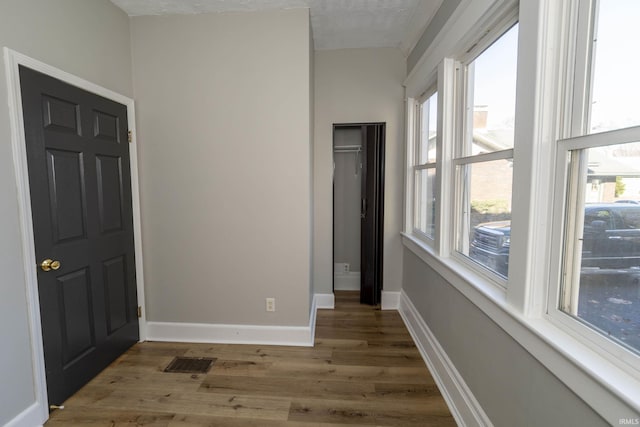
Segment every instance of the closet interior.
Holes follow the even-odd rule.
[[[334,189],[333,208],[334,228],[333,232],[334,284],[334,290],[360,290],[361,240],[361,203],[363,155],[362,139],[362,126],[348,126],[334,128],[334,143],[333,147],[334,169]]]

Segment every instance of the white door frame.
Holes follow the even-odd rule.
[[[133,99],[129,98],[5,47],[4,54],[8,93],[13,161],[16,179],[22,249],[23,266],[25,275],[29,325],[36,400],[36,405],[43,421],[47,419],[49,412],[46,383],[40,313],[34,240],[24,125],[19,73],[19,66],[22,65],[87,91],[127,106],[128,125],[132,135],[132,141],[130,145],[130,162],[135,254],[138,305],[142,307],[142,316],[139,320],[139,329],[140,341],[145,341],[147,330],[144,291],[144,278],[143,271],[137,151],[135,124],[135,112]]]

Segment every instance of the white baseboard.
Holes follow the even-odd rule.
[[[334,309],[334,294],[314,294],[308,326],[279,326],[208,324],[147,321],[147,341],[207,343],[234,344],[282,345],[295,346],[313,346],[314,342],[316,313],[318,309]]]
[[[400,305],[400,298],[401,292],[392,292],[382,291],[381,296],[381,310],[398,310]]]
[[[43,414],[42,407],[38,402],[34,402],[34,403],[8,422],[4,427],[12,427],[35,426],[42,426],[47,419],[48,413]]]
[[[360,291],[360,272],[347,272],[345,273],[334,273],[334,290],[353,291]]]
[[[290,346],[313,346],[313,340],[311,325],[298,327],[290,326],[235,325],[162,322],[156,322],[148,321],[147,326],[147,341],[153,341],[232,344],[285,345]]]
[[[316,304],[317,309],[335,309],[335,297],[333,293],[330,294],[315,294],[314,297]]]
[[[402,291],[400,297],[399,312],[416,344],[450,410],[458,425],[463,426],[494,426],[490,420],[437,340],[407,295]]]

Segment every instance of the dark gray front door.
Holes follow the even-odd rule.
[[[20,74],[36,257],[40,308],[49,404],[60,404],[138,340],[138,326],[127,115],[125,106],[90,93],[30,69],[21,67]],[[40,264],[50,259],[49,266]]]

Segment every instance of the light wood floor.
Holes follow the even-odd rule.
[[[336,292],[336,309],[318,311],[315,344],[313,348],[275,346],[191,344],[146,342],[133,347],[65,403],[65,409],[53,411],[46,426],[265,426],[455,426],[454,420],[397,312],[380,310],[359,304],[357,292]],[[214,367],[206,375],[163,373],[164,369],[174,356],[217,357]]]

